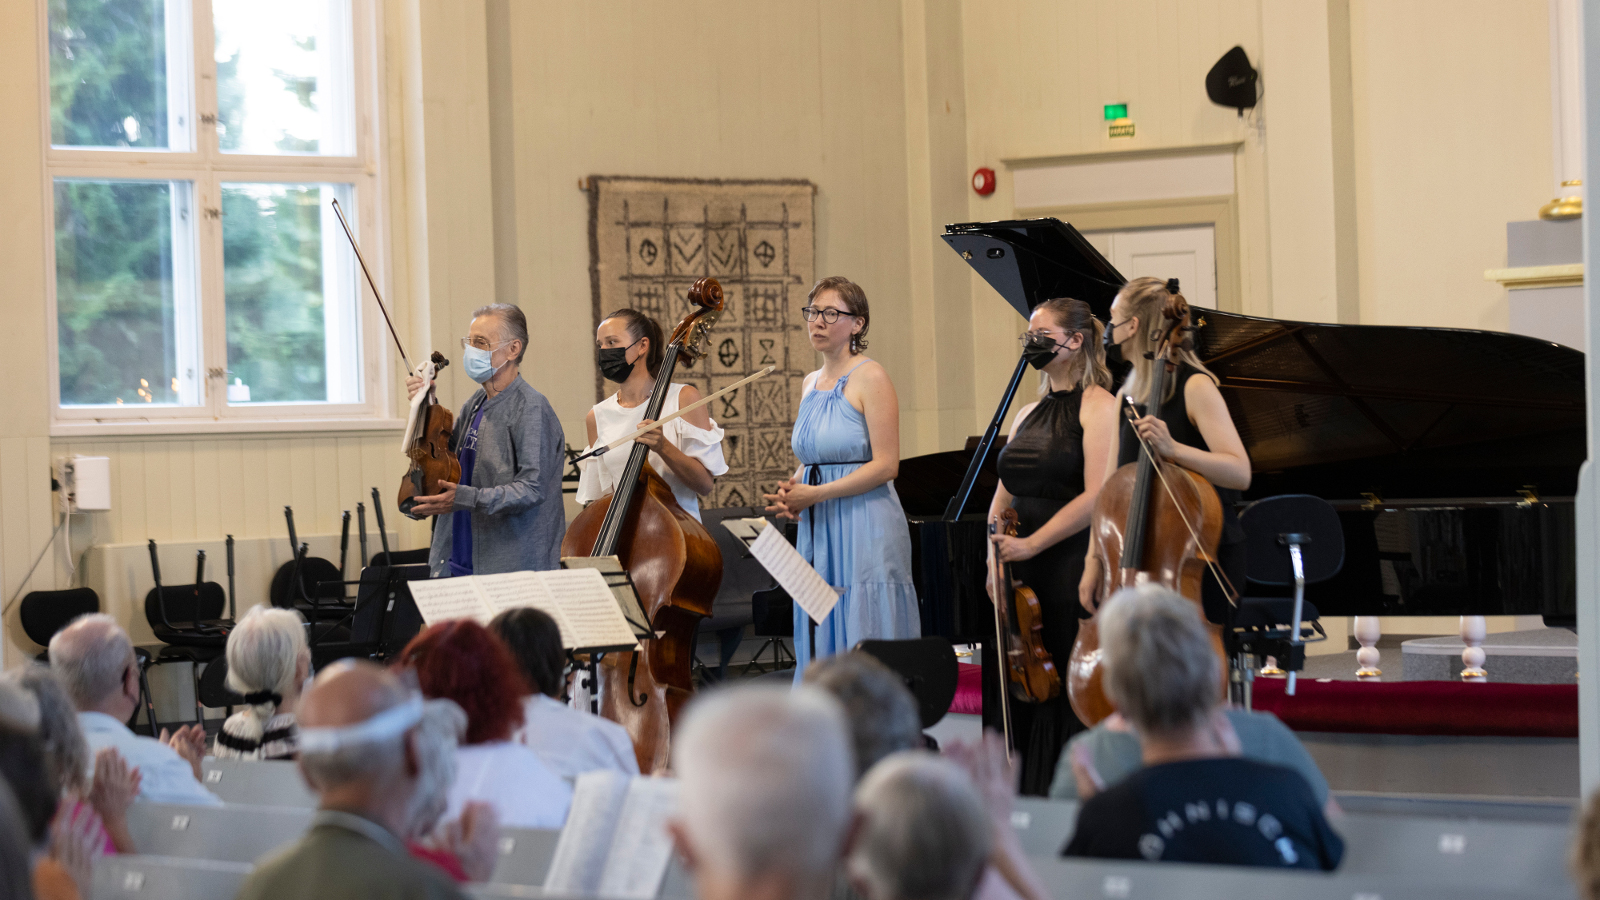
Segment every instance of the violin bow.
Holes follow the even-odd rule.
[[[391,320],[374,279],[362,255],[357,242],[336,197],[330,202],[338,218],[361,268],[383,315],[383,317],[409,374],[414,372]]]
[[[729,386],[640,428],[633,433],[617,439],[572,460],[573,465],[592,458],[600,456],[619,446],[631,442],[638,437],[686,414],[700,408],[725,395],[749,383],[775,371],[775,365],[768,367]]]

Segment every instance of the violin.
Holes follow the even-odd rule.
[[[1011,563],[998,561],[991,576],[990,592],[994,600],[997,639],[996,644],[1004,664],[1002,670],[1008,689],[1000,692],[1003,727],[1008,749],[1012,746],[1010,703],[1012,697],[1021,702],[1040,703],[1057,698],[1061,691],[1061,682],[1051,655],[1043,646],[1041,605],[1034,590],[1012,579]],[[1018,515],[1015,509],[1007,507],[989,526],[990,535],[1017,536]]]
[[[1121,466],[1108,478],[1096,502],[1089,526],[1102,573],[1098,593],[1101,603],[1121,588],[1150,583],[1163,585],[1199,605],[1205,572],[1216,565],[1216,553],[1222,530],[1222,504],[1214,486],[1201,475],[1156,456],[1142,440],[1139,461]],[[1070,705],[1083,724],[1093,726],[1115,711],[1105,695],[1097,617],[1082,621],[1069,658],[1067,683]],[[1159,417],[1169,379],[1176,368],[1176,355],[1190,344],[1189,308],[1181,295],[1171,294],[1165,307],[1153,359],[1148,415]],[[1207,622],[1215,651],[1224,659],[1220,628]],[[1130,399],[1124,409],[1130,419],[1138,417]],[[1225,675],[1218,692],[1226,688]]]
[[[617,556],[628,572],[656,637],[644,640],[642,651],[605,654],[597,668],[601,715],[624,726],[632,740],[641,773],[663,773],[669,765],[672,727],[692,692],[691,664],[699,619],[708,616],[722,579],[722,557],[717,544],[702,524],[678,504],[671,489],[648,462],[648,447],[635,441],[614,493],[587,505],[570,524],[561,546],[562,557]],[[687,297],[692,309],[671,333],[643,418],[659,420],[676,365],[682,358],[686,367],[709,353],[710,331],[725,306],[722,287],[714,278],[696,280]]]
[[[417,497],[440,493],[439,482],[459,483],[461,476],[460,460],[450,446],[453,435],[454,417],[450,410],[438,402],[435,383],[438,372],[450,363],[438,350],[413,370],[376,285],[337,199],[331,203],[382,313],[390,334],[406,368],[422,379],[424,385],[411,400],[407,425],[402,442],[402,451],[409,460],[408,469],[402,477],[398,495],[399,511],[414,519],[424,518],[411,513]]]
[[[440,482],[459,483],[461,476],[460,461],[450,447],[454,428],[454,417],[450,410],[437,401],[435,383],[437,372],[450,362],[435,350],[429,360],[418,367],[416,374],[423,379],[425,387],[414,396],[402,445],[411,464],[401,481],[398,496],[398,507],[402,513],[415,519],[425,518],[411,513],[417,497],[441,493]]]

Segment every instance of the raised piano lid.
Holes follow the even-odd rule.
[[[1025,319],[1040,302],[1059,297],[1073,297],[1089,303],[1095,314],[1104,320],[1117,291],[1127,280],[1071,225],[1052,218],[947,225],[943,240],[970,265]]]
[[[1575,494],[1578,467],[1586,457],[1583,353],[1565,346],[1514,334],[1459,329],[1291,322],[1195,308],[1204,325],[1196,335],[1196,354],[1217,376],[1256,473],[1248,498],[1303,491],[1333,500],[1357,499],[1368,492],[1387,499],[1512,498],[1530,484],[1545,498]],[[1020,313],[1050,297],[1071,296],[1085,301],[1104,319],[1123,277],[1070,225],[1047,218],[946,226],[945,240]]]

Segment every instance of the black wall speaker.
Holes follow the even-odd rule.
[[[1205,81],[1206,91],[1210,100],[1216,104],[1236,109],[1241,116],[1243,111],[1256,105],[1258,73],[1251,65],[1246,53],[1242,47],[1235,46],[1220,58],[1207,74]]]

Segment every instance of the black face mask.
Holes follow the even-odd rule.
[[[602,376],[609,381],[620,384],[628,378],[637,362],[627,362],[626,356],[629,349],[639,341],[625,347],[605,348],[597,350],[597,365]]]
[[[1116,327],[1109,325],[1104,330],[1103,347],[1104,345],[1106,364],[1110,367],[1123,366],[1125,362],[1120,345],[1114,341],[1113,335]]]
[[[1035,370],[1041,370],[1055,359],[1061,345],[1049,340],[1043,340],[1030,336],[1024,343],[1022,356]]]

